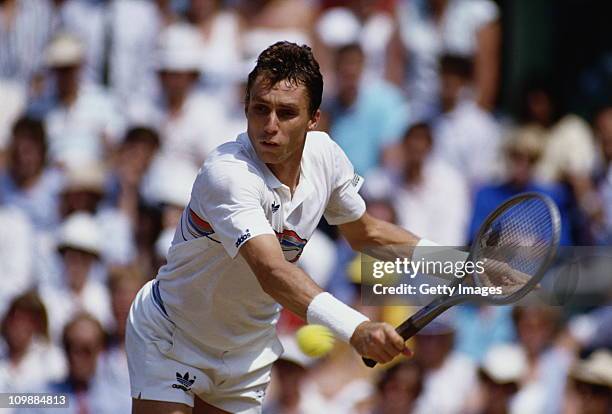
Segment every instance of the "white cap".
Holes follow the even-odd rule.
[[[331,9],[322,15],[318,21],[316,28],[317,33],[323,42],[330,47],[341,47],[359,41],[360,29],[360,23],[352,12],[343,7],[338,7]]]
[[[577,362],[572,368],[570,374],[572,378],[585,383],[596,385],[606,386],[612,389],[612,352],[603,349],[594,352],[585,360]]]
[[[70,164],[66,166],[65,175],[65,179],[63,189],[63,193],[74,191],[90,191],[102,194],[105,192],[106,176],[106,168],[102,163],[94,161],[93,162],[87,163]]]
[[[481,366],[482,371],[492,380],[498,384],[517,383],[525,375],[527,368],[527,360],[524,352],[518,345],[506,344],[500,344],[492,347],[486,354]]]
[[[83,45],[77,37],[69,33],[60,33],[53,39],[47,48],[45,54],[45,62],[48,67],[61,67],[77,65],[83,61],[85,53]]]
[[[162,203],[172,205],[183,208],[189,203],[192,187],[198,172],[194,165],[184,160],[170,157],[158,157],[154,161],[145,179],[145,188],[143,188],[144,196],[150,201],[157,203]]]
[[[85,251],[100,257],[101,249],[101,243],[100,230],[94,217],[88,213],[78,212],[69,216],[61,225],[59,232],[58,249],[66,248],[70,248]]]
[[[203,65],[203,58],[202,51],[203,45],[197,30],[188,24],[182,23],[171,25],[162,31],[159,37],[158,45],[155,58],[155,66],[157,70],[163,70],[181,72],[200,72]]]

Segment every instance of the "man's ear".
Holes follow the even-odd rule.
[[[308,131],[312,131],[316,129],[317,126],[321,116],[321,112],[318,108],[311,118],[308,123],[307,128]]]

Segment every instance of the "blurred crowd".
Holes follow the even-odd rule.
[[[131,404],[123,337],[129,306],[138,289],[162,265],[198,169],[210,151],[245,130],[244,86],[258,54],[278,39],[311,45],[325,78],[321,127],[341,146],[366,182],[362,190],[369,212],[446,246],[469,244],[486,215],[508,197],[529,190],[550,195],[561,211],[563,245],[612,245],[612,101],[598,103],[587,119],[564,111],[556,86],[545,76],[528,76],[512,94],[517,110],[503,111],[499,108],[504,30],[499,2],[485,0],[0,0],[0,270],[3,279],[0,291],[0,392],[64,392],[70,394],[70,413],[129,413]],[[605,306],[574,309],[536,305],[524,307],[463,306],[429,326],[411,342],[415,358],[370,371],[345,344],[337,344],[330,355],[314,361],[297,350],[292,334],[301,322],[284,313],[278,328],[287,352],[277,364],[264,411],[271,414],[348,413],[392,414],[401,413],[610,413],[612,409],[612,307]],[[397,324],[413,311],[406,307],[363,307],[359,299],[359,257],[323,222],[308,244],[299,264],[323,287],[377,319]],[[602,296],[612,298],[610,285]]]

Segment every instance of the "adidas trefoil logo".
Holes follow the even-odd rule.
[[[272,213],[276,213],[279,209],[280,208],[280,204],[276,204],[276,201],[273,201],[271,206],[272,212]]]
[[[191,390],[191,388],[197,378],[194,375],[192,379],[189,378],[189,374],[190,373],[186,372],[183,377],[179,372],[176,372],[176,380],[179,384],[172,384],[172,388],[181,389],[186,392]]]

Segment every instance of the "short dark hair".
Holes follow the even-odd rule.
[[[309,97],[309,111],[312,116],[320,106],[322,98],[323,86],[323,80],[318,63],[314,57],[311,48],[306,45],[300,46],[294,43],[286,41],[280,41],[270,46],[259,55],[256,66],[249,74],[246,88],[245,103],[247,106],[250,99],[250,91],[252,86],[259,75],[264,75],[271,86],[285,79],[294,84],[306,86]]]
[[[473,63],[471,59],[466,57],[457,55],[449,54],[444,54],[440,59],[440,69],[441,73],[444,73],[456,75],[464,79],[471,79],[473,75]]]
[[[418,121],[408,126],[405,131],[403,135],[403,142],[405,142],[412,137],[413,132],[421,131],[425,132],[425,133],[429,140],[431,145],[433,141],[432,133],[430,124],[426,121]]]
[[[152,145],[157,149],[160,145],[160,140],[159,135],[155,129],[145,126],[134,126],[129,129],[126,133],[122,144],[141,143],[148,143]]]
[[[46,157],[47,151],[47,143],[45,129],[41,120],[24,116],[20,118],[13,124],[12,131],[12,140],[14,140],[16,136],[21,136],[26,137],[38,145],[44,157]]]
[[[359,43],[355,42],[351,43],[341,46],[337,49],[335,53],[336,59],[338,59],[344,55],[350,53],[356,53],[363,57],[365,56],[363,49]]]

